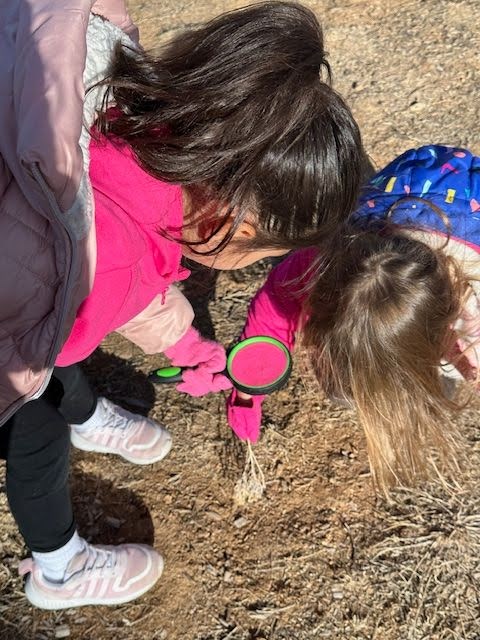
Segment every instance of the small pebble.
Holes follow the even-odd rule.
[[[233,523],[235,527],[239,529],[247,525],[248,524],[248,520],[245,517],[241,516],[237,518],[236,518]]]
[[[222,516],[216,512],[211,510],[205,512],[205,516],[211,520],[216,521],[220,521],[222,520]]]
[[[55,636],[53,636],[57,639],[66,638],[70,636],[70,629],[68,625],[62,625],[55,628]]]

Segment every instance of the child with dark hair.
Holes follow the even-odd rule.
[[[331,398],[355,408],[366,437],[372,475],[378,487],[387,495],[392,484],[410,484],[423,476],[456,472],[462,440],[450,418],[452,411],[463,408],[452,399],[450,377],[477,381],[480,326],[480,159],[465,150],[433,145],[406,152],[375,176],[364,189],[351,223],[339,230],[337,240],[321,250],[312,248],[295,252],[272,271],[265,285],[252,300],[243,336],[271,335],[292,348],[299,332],[320,385]],[[255,441],[259,436],[262,397],[248,397],[234,390],[228,402],[228,420],[239,437]]]
[[[110,119],[106,110],[99,121],[101,129],[128,142],[141,166],[159,180],[182,185],[186,202],[185,219],[189,221],[190,231],[184,230],[184,239],[193,252],[196,246],[204,256],[215,254],[215,268],[223,268],[225,258],[217,253],[235,238],[227,254],[241,247],[247,251],[297,248],[319,242],[353,210],[366,163],[357,126],[348,107],[330,85],[331,73],[324,49],[322,31],[314,13],[295,2],[265,2],[222,15],[200,28],[182,33],[155,57],[118,46],[106,84],[109,90],[104,100],[114,100],[118,115]],[[237,261],[236,266],[253,261],[253,257]]]
[[[331,87],[320,27],[312,11],[292,2],[265,2],[223,15],[209,23],[177,36],[155,57],[140,50],[109,23],[95,16],[73,22],[72,3],[59,2],[55,16],[36,15],[44,10],[22,2],[18,37],[28,37],[28,29],[19,29],[32,18],[32,46],[23,49],[39,54],[41,68],[23,87],[36,87],[35,99],[24,105],[25,91],[13,100],[29,123],[15,127],[27,149],[18,163],[13,147],[5,151],[5,165],[17,181],[15,194],[23,207],[12,207],[12,188],[3,195],[14,220],[22,211],[21,222],[3,231],[12,279],[18,270],[19,286],[8,289],[8,306],[0,301],[3,335],[14,334],[2,370],[8,391],[0,395],[0,409],[7,422],[0,430],[0,448],[7,461],[7,490],[12,512],[34,557],[21,563],[28,599],[37,606],[51,609],[93,604],[118,604],[140,596],[156,582],[162,570],[162,558],[150,547],[132,544],[106,548],[87,544],[76,531],[68,489],[69,428],[73,445],[85,450],[116,454],[136,464],[149,464],[165,457],[172,442],[166,429],[148,418],[131,413],[94,394],[76,364],[89,355],[109,332],[119,331],[150,353],[164,351],[175,364],[196,366],[195,373],[180,389],[197,395],[225,388],[223,347],[203,339],[191,326],[192,310],[174,284],[190,275],[181,265],[182,256],[219,269],[232,269],[297,248],[321,243],[353,211],[366,162],[357,125],[341,97]],[[93,89],[87,93],[83,121],[92,124],[94,109],[101,110],[90,140],[90,127],[81,129],[79,90],[84,63]],[[12,49],[12,64],[18,65],[16,79],[38,67],[39,59],[16,60]],[[17,23],[15,12],[4,20],[1,7],[0,24],[8,24],[8,44]],[[66,44],[62,65],[58,64],[59,35]],[[46,103],[35,120],[32,105],[41,106]],[[135,35],[127,19],[117,21]],[[43,77],[52,84],[44,96]],[[54,142],[45,134],[55,131]]]

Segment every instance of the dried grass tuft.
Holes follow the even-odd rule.
[[[375,522],[367,534],[371,544],[361,547],[355,570],[344,577],[343,588],[348,602],[362,594],[363,615],[355,618],[368,628],[377,630],[373,638],[390,638],[391,631],[395,628],[396,638],[407,640],[479,640],[480,570],[480,496],[478,492],[478,478],[471,478],[469,485],[460,490],[433,484],[421,491],[406,490],[396,491],[394,502],[377,508]]]

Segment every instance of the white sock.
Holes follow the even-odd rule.
[[[103,425],[105,421],[105,412],[102,404],[99,397],[97,405],[93,414],[84,422],[80,424],[74,424],[70,425],[75,429],[76,432],[80,433],[92,430],[97,428]]]
[[[75,555],[83,550],[87,544],[85,540],[78,535],[76,530],[71,539],[64,545],[55,551],[43,553],[37,552],[32,552],[33,559],[39,566],[44,576],[50,581],[59,582],[63,581],[67,567],[70,561]]]

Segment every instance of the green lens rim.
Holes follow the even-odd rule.
[[[291,371],[291,355],[288,349],[281,341],[269,336],[255,336],[241,341],[235,345],[229,353],[227,359],[227,371],[229,377],[235,386],[255,390],[261,390],[268,389],[275,386],[287,376],[289,376]],[[231,369],[233,361],[238,352],[244,348],[253,344],[257,344],[260,343],[264,343],[271,344],[279,348],[284,352],[287,361],[283,372],[274,380],[264,385],[245,385],[245,383],[237,379],[233,374]]]

